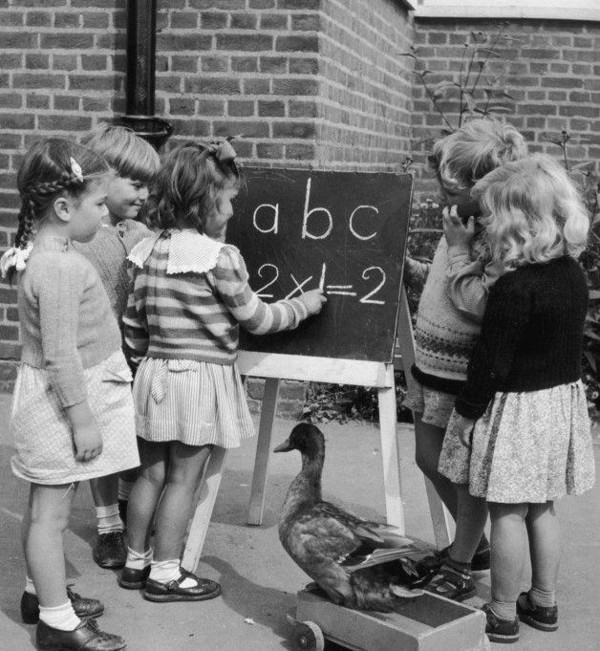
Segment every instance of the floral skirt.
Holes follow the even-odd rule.
[[[60,485],[108,475],[138,466],[139,458],[136,439],[131,388],[131,373],[120,350],[95,366],[84,370],[87,399],[93,417],[102,437],[103,452],[92,461],[80,462],[75,459],[72,430],[70,423],[49,382],[47,370],[21,364],[14,392],[10,428],[16,450],[11,463],[14,474],[30,482],[47,485]]]
[[[491,502],[508,503],[541,503],[558,499],[566,494],[580,494],[590,489],[595,483],[594,458],[585,391],[582,381],[537,391],[517,393],[497,393],[484,414],[475,422],[470,447],[463,445],[456,430],[456,412],[450,419],[439,461],[439,471],[456,484],[468,484],[470,493]]]
[[[147,357],[142,360],[136,374],[133,391],[136,415],[136,430],[138,436],[148,441],[156,442],[179,441],[187,445],[198,446],[211,444],[226,448],[238,448],[241,439],[255,435],[254,425],[248,406],[245,392],[237,366],[200,362],[191,360],[165,359]]]

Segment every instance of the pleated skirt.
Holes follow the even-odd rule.
[[[595,466],[585,388],[582,381],[537,391],[517,393],[497,393],[482,417],[475,422],[470,448],[462,444],[455,426],[457,414],[452,415],[447,429],[439,462],[439,471],[456,484],[468,484],[470,493],[491,502],[508,503],[542,503],[560,498],[567,494],[579,495],[593,487],[595,480]]]
[[[254,424],[248,407],[245,390],[236,365],[224,365],[190,360],[164,359],[147,357],[142,360],[136,374],[133,391],[136,417],[136,430],[139,437],[152,442],[179,441],[190,446],[215,445],[225,448],[234,448],[240,446],[240,441],[255,434]]]

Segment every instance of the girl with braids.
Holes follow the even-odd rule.
[[[14,393],[10,427],[17,452],[10,461],[15,475],[31,483],[28,509],[23,521],[23,544],[29,579],[20,605],[24,620],[30,624],[39,620],[36,633],[37,648],[47,651],[85,648],[89,651],[118,651],[126,647],[123,638],[99,631],[94,618],[104,611],[100,601],[82,598],[67,589],[63,542],[77,482],[132,468],[140,463],[135,439],[129,368],[122,352],[120,332],[107,295],[93,266],[73,246],[73,242],[90,242],[106,217],[106,188],[108,167],[104,159],[85,147],[62,139],[50,139],[34,144],[26,154],[18,172],[17,183],[22,202],[15,246],[1,257],[2,275],[16,276],[18,284],[18,304],[23,346],[20,367]]]

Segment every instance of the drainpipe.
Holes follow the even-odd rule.
[[[127,43],[126,50],[127,60],[126,83],[126,115],[115,119],[116,123],[127,126],[149,142],[158,150],[166,142],[173,130],[172,125],[164,119],[154,115],[155,107],[156,18],[156,0],[127,0]]]

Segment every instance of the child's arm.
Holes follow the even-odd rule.
[[[83,367],[77,348],[77,335],[80,305],[83,289],[81,282],[80,269],[66,261],[49,265],[39,283],[37,290],[43,356],[50,384],[72,427],[76,460],[85,462],[97,457],[102,451],[102,438],[91,412],[88,402]]]
[[[256,335],[272,333],[297,327],[301,321],[311,315],[319,312],[326,299],[320,290],[312,290],[296,298],[281,300],[271,304],[265,303],[253,291],[248,283],[248,274],[244,261],[239,252],[231,247],[224,247],[221,252],[217,264],[212,273],[216,290],[236,320],[246,329]]]
[[[144,297],[140,289],[136,289],[136,278],[139,273],[143,273],[143,271],[135,267],[132,269],[133,277],[132,290],[129,295],[126,309],[123,318],[123,337],[125,354],[130,367],[135,370],[145,355],[149,345],[149,336],[148,332]]]
[[[502,386],[509,373],[516,348],[529,317],[530,301],[528,294],[519,287],[517,278],[509,271],[499,281],[491,291],[484,317],[480,336],[470,359],[466,384],[456,400],[455,406],[458,413],[468,419],[477,419],[483,414],[494,395]]]
[[[482,321],[490,289],[503,272],[502,266],[495,263],[484,263],[481,259],[471,260],[471,244],[475,231],[475,221],[472,216],[465,225],[461,222],[454,205],[451,210],[444,210],[444,232],[448,246],[448,264],[446,275],[449,280],[448,291],[449,298],[459,311],[478,323]]]
[[[404,280],[406,284],[419,287],[423,285],[427,279],[431,265],[432,263],[422,262],[406,256],[404,263]]]

